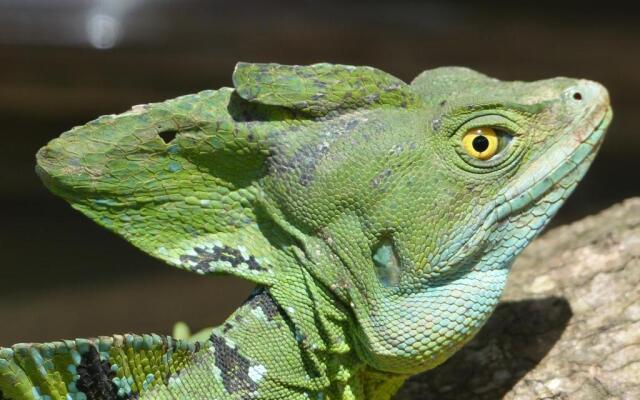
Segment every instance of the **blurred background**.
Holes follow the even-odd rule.
[[[129,332],[169,333],[175,320],[184,320],[196,329],[221,322],[247,295],[251,286],[232,278],[203,278],[162,265],[96,225],[47,192],[32,170],[36,149],[64,131],[104,114],[123,112],[135,104],[159,101],[209,88],[231,85],[231,73],[237,61],[272,62],[302,64],[324,61],[375,66],[408,81],[423,70],[445,65],[464,65],[505,80],[534,80],[561,75],[598,80],[609,88],[616,115],[608,137],[589,174],[559,214],[554,224],[571,222],[640,192],[640,137],[637,126],[640,109],[640,15],[608,1],[592,8],[585,2],[500,2],[496,3],[428,1],[340,1],[92,0],[0,0],[0,255],[0,346],[20,341],[38,341]]]

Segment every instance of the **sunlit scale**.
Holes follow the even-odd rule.
[[[465,150],[470,156],[480,160],[487,160],[494,156],[498,152],[499,139],[495,130],[489,127],[483,127],[479,128],[475,128],[468,131],[463,138],[462,143]]]

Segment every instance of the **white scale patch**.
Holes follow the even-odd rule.
[[[267,370],[266,369],[263,365],[258,365],[254,366],[251,366],[248,371],[249,376],[254,382],[259,383],[262,379]]]

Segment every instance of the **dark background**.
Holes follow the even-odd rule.
[[[207,279],[166,267],[97,226],[46,191],[33,172],[35,150],[60,133],[103,114],[123,112],[135,104],[162,100],[206,89],[229,85],[234,64],[239,60],[303,64],[323,61],[376,66],[408,81],[423,70],[444,65],[464,65],[502,79],[534,80],[561,75],[597,80],[609,87],[616,115],[608,137],[589,174],[558,215],[555,223],[567,223],[639,193],[640,141],[637,128],[640,109],[640,16],[610,1],[591,6],[584,2],[505,2],[501,3],[410,1],[290,1],[123,0],[101,1],[60,0],[0,0],[0,279],[0,346],[20,341],[38,341],[134,331],[168,333],[175,321],[183,319],[196,328],[218,323],[246,297],[250,286],[230,278]]]

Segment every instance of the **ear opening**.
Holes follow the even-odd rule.
[[[386,233],[379,238],[372,250],[372,258],[376,274],[381,284],[386,287],[391,287],[399,284],[401,272],[400,267],[400,262],[392,235],[390,233]]]

